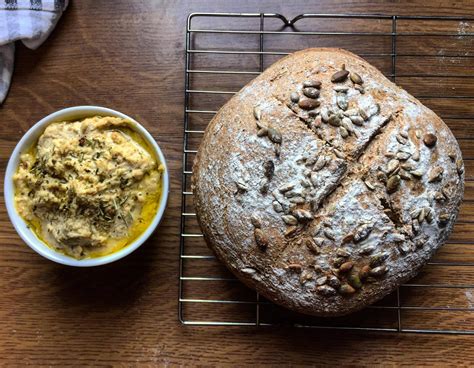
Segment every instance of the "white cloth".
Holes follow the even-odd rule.
[[[57,22],[68,4],[69,0],[0,0],[0,105],[6,97],[9,88],[13,71],[14,61],[14,42],[18,40],[22,41],[24,45],[31,49],[35,49],[41,45],[47,38],[54,28]]]

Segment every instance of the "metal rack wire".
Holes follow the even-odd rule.
[[[194,13],[189,15],[186,28],[185,91],[179,289],[179,319],[183,324],[194,325],[258,326],[280,325],[330,329],[424,333],[474,334],[474,215],[470,211],[474,204],[474,157],[473,140],[474,104],[474,18],[453,17],[363,15],[335,14],[301,14],[291,20],[279,14],[265,13]],[[297,49],[321,46],[340,46],[355,52],[380,68],[387,77],[401,85],[434,110],[448,123],[460,142],[466,165],[466,191],[464,205],[454,233],[444,251],[427,265],[420,275],[377,304],[348,317],[325,319],[302,316],[280,308],[243,286],[220,264],[206,247],[195,218],[190,183],[192,161],[205,128],[220,106],[245,84],[279,58]],[[442,87],[443,83],[449,84],[451,88]]]

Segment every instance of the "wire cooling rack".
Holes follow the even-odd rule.
[[[183,324],[194,325],[260,326],[279,325],[332,329],[455,334],[474,334],[474,143],[474,18],[329,14],[302,14],[290,20],[280,14],[262,13],[233,14],[229,13],[194,13],[189,15],[186,28],[185,96],[179,286],[179,319]],[[441,116],[457,137],[463,152],[466,170],[465,198],[454,232],[448,242],[418,276],[378,303],[350,316],[326,319],[304,316],[278,307],[244,286],[218,262],[206,246],[195,217],[190,180],[192,173],[192,163],[205,128],[219,108],[244,85],[285,54],[308,47],[339,47],[347,49],[363,57]]]

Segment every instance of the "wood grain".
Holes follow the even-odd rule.
[[[54,32],[42,47],[34,52],[18,45],[14,78],[9,96],[0,110],[0,163],[1,189],[7,160],[16,143],[31,125],[45,115],[64,107],[85,104],[104,105],[133,116],[151,132],[164,151],[171,172],[171,192],[168,209],[160,228],[142,248],[122,261],[108,266],[86,270],[63,267],[42,259],[19,240],[7,217],[2,196],[0,202],[0,364],[7,366],[71,366],[199,365],[210,366],[283,365],[449,365],[468,366],[474,363],[472,337],[463,336],[380,333],[362,333],[281,327],[259,328],[190,327],[181,325],[177,318],[178,298],[178,259],[184,74],[184,31],[187,14],[194,11],[278,12],[291,17],[303,12],[459,15],[474,15],[474,2],[419,1],[405,4],[324,0],[311,4],[306,1],[246,1],[223,2],[216,0],[178,1],[117,0],[113,2],[82,0],[73,1]],[[474,261],[473,247],[464,243],[472,241],[474,214],[474,188],[471,180],[466,187],[466,201],[461,212],[460,220],[450,241],[437,255],[435,261]],[[424,78],[400,77],[398,82],[442,114],[474,114],[471,102],[430,98],[438,92]],[[414,328],[424,328],[428,320],[442,326],[468,328],[474,326],[473,312],[441,313],[403,309],[404,319]],[[460,308],[469,307],[469,301],[448,289],[423,289],[407,287],[401,291],[409,306],[423,306],[435,297],[441,306],[449,303]],[[473,268],[431,265],[414,282],[450,283],[459,281],[474,284]],[[218,296],[253,299],[252,292],[236,283],[228,288],[210,284],[185,286],[192,297]],[[460,140],[464,154],[474,158],[472,120],[445,119]],[[424,67],[441,74],[448,69],[435,60],[418,63],[416,58],[407,56],[400,64],[400,75],[422,73]],[[393,310],[374,310],[372,320],[355,315],[349,319],[353,324],[376,323],[393,329],[398,318]],[[215,306],[214,316],[252,318],[256,307],[250,304],[244,307]],[[472,79],[444,80],[445,84],[456,83],[456,95],[473,95]],[[472,73],[472,58],[449,66],[449,73]],[[473,46],[461,40],[445,45],[450,54],[458,52],[461,46],[471,52]],[[420,40],[404,39],[399,45],[408,56]],[[386,72],[390,71],[389,60],[375,57],[372,62]],[[242,59],[211,60],[203,54],[200,62],[229,62],[237,67]],[[196,101],[214,109],[215,99],[200,95]],[[360,53],[367,51],[367,43],[352,38],[347,45],[358,45]],[[262,308],[274,308],[264,318],[277,318],[284,312],[263,303]],[[197,263],[187,270],[208,272],[213,266]],[[385,50],[391,43],[380,36],[373,45]],[[202,128],[209,117],[195,116],[191,123]],[[474,179],[474,163],[466,162],[467,178]],[[209,308],[202,310],[192,309],[195,318],[205,318]],[[258,58],[250,57],[244,62],[258,71]],[[231,91],[239,87],[224,79],[219,84]],[[437,44],[423,43],[423,52],[431,53]],[[276,38],[266,46],[283,49],[281,42]],[[248,47],[249,39],[231,40],[233,47],[239,42]],[[223,268],[215,267],[211,272],[229,276]],[[394,303],[393,296],[380,303],[388,306]],[[404,30],[416,32],[417,28],[407,23]],[[298,321],[302,316],[287,316],[289,321]],[[208,255],[207,248],[191,249]],[[197,46],[204,47],[209,40],[202,39]],[[222,38],[222,48],[229,44],[229,39]],[[380,24],[378,30],[386,32],[386,25]],[[269,57],[264,59],[267,65],[275,59]],[[348,25],[338,24],[340,30]]]

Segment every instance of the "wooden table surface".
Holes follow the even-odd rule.
[[[348,2],[319,1],[310,6],[307,1],[182,1],[118,0],[112,1],[72,0],[69,8],[46,43],[35,52],[18,45],[12,88],[0,111],[0,174],[2,181],[7,161],[16,143],[31,125],[47,114],[68,106],[88,104],[111,107],[134,117],[148,128],[162,148],[167,158],[171,175],[171,192],[167,212],[159,229],[145,245],[129,257],[112,265],[91,269],[68,268],[43,259],[21,241],[8,220],[2,196],[0,210],[0,365],[21,366],[75,366],[146,365],[335,365],[474,365],[473,338],[469,336],[386,333],[363,333],[270,327],[202,327],[184,326],[178,320],[178,269],[184,79],[184,31],[187,14],[194,11],[278,12],[290,17],[303,12],[324,13],[360,13],[454,15],[474,15],[474,2],[460,3],[441,1],[382,4],[378,2]],[[461,318],[468,328],[473,328],[472,316],[468,312]],[[469,251],[461,247],[458,252]]]

